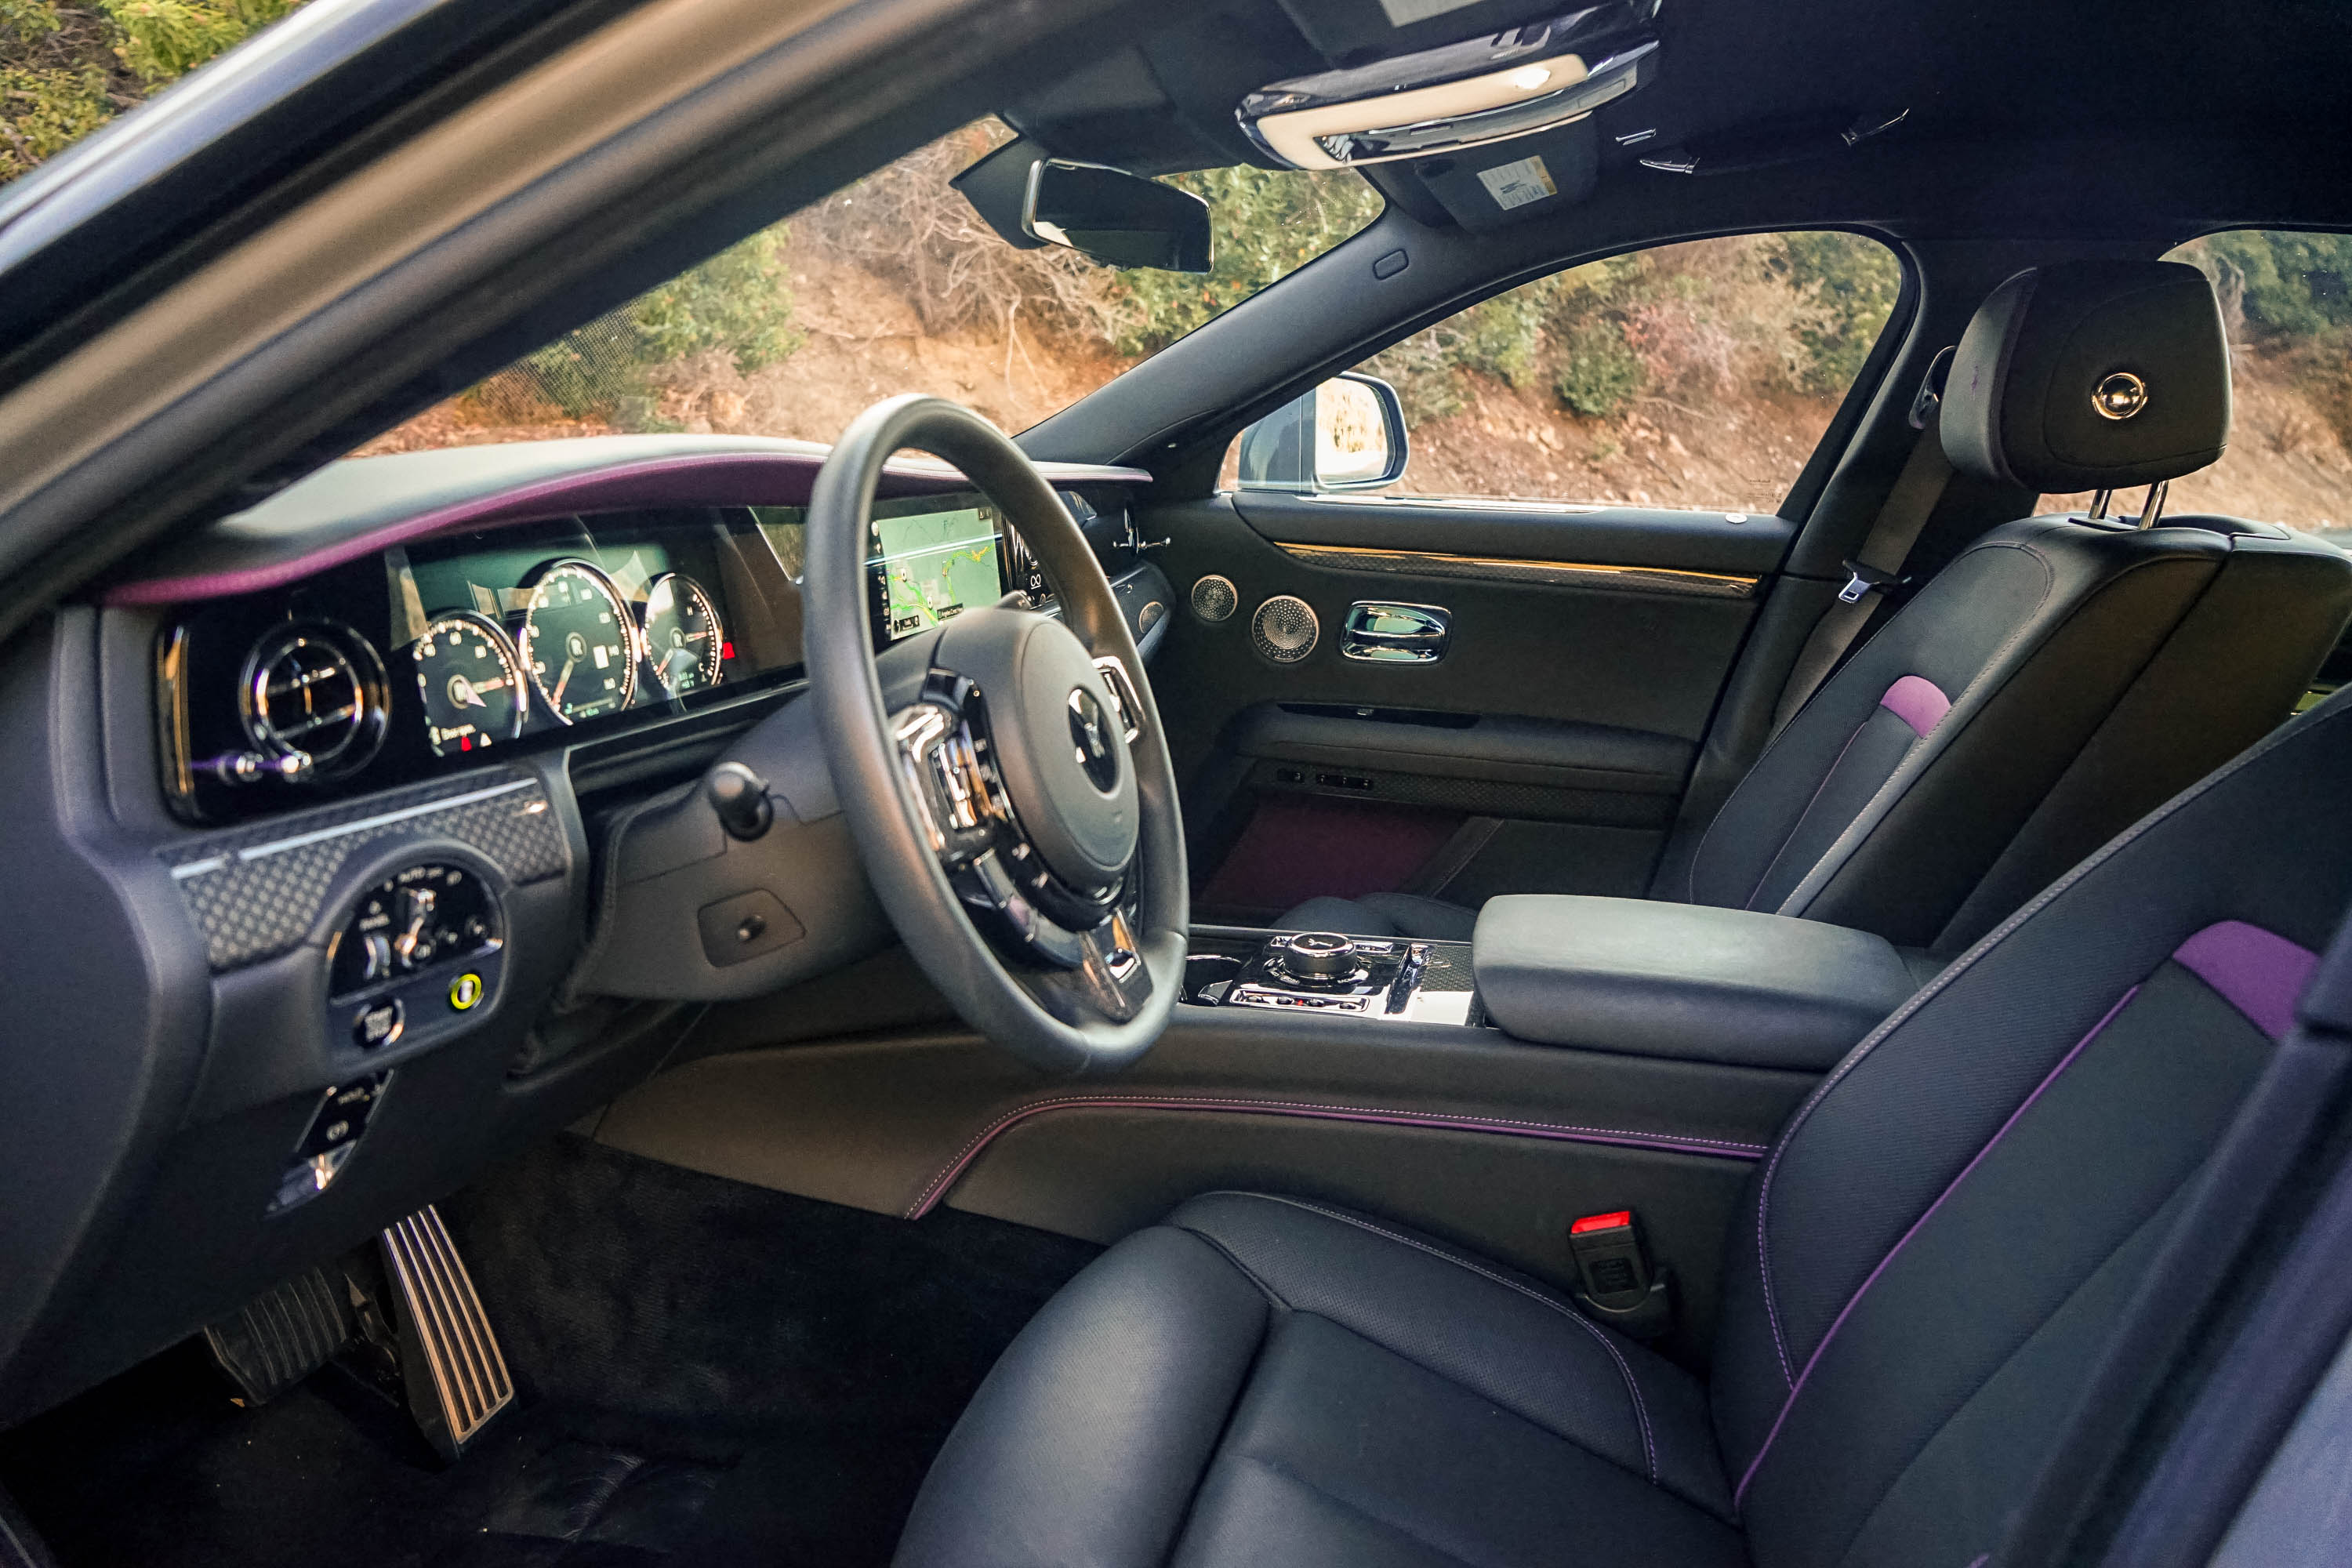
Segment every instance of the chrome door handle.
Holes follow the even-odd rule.
[[[1350,605],[1342,626],[1340,650],[1347,658],[1372,662],[1433,663],[1442,658],[1451,639],[1451,612],[1442,606],[1377,601],[1359,601]]]

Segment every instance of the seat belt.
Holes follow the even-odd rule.
[[[1817,622],[1792,667],[1774,716],[1773,731],[1777,736],[1832,672],[1875,611],[1874,596],[1900,582],[1902,569],[1954,472],[1938,435],[1942,388],[1956,349],[1947,346],[1931,363],[1913,405],[1909,422],[1918,432],[1905,463],[1854,558],[1844,563],[1850,580]]]

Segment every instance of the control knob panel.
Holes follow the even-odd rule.
[[[369,1052],[453,1030],[480,1010],[495,991],[503,953],[499,917],[493,893],[479,874],[467,867],[437,862],[407,867],[364,892],[330,946],[329,1040]]]

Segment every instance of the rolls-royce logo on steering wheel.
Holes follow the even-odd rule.
[[[1112,747],[1112,734],[1105,710],[1096,698],[1083,688],[1075,688],[1068,698],[1069,727],[1077,761],[1091,783],[1106,795],[1114,793],[1118,779],[1118,762]]]

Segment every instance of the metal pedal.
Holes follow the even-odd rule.
[[[206,1327],[203,1333],[217,1363],[240,1389],[240,1405],[263,1405],[323,1365],[352,1339],[352,1324],[344,1306],[323,1269],[313,1268],[255,1300],[234,1316]]]
[[[513,1400],[513,1381],[473,1283],[437,1211],[430,1205],[380,1233],[383,1257],[401,1309],[397,1315],[401,1369],[410,1408],[428,1441],[447,1459],[455,1460],[488,1421]]]

